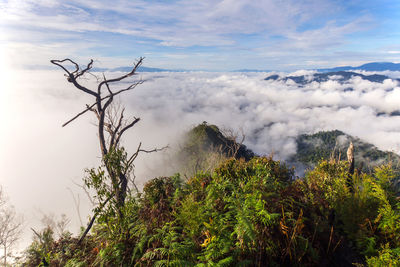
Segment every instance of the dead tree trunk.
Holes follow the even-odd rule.
[[[137,69],[141,66],[144,58],[141,58],[135,63],[130,72],[116,78],[108,79],[103,74],[97,85],[97,89],[90,89],[80,83],[79,79],[89,73],[93,65],[92,59],[87,66],[83,68],[71,59],[67,58],[62,60],[51,60],[51,63],[59,67],[64,71],[68,82],[73,84],[75,88],[93,97],[95,103],[87,104],[84,110],[62,125],[64,127],[82,115],[89,111],[93,112],[96,115],[98,123],[97,127],[100,149],[104,165],[108,174],[111,190],[110,194],[114,199],[117,212],[121,218],[123,216],[122,209],[124,206],[128,190],[129,174],[133,166],[133,162],[141,151],[146,153],[158,151],[160,149],[147,150],[143,150],[140,143],[136,151],[124,163],[111,160],[114,153],[120,149],[120,142],[124,133],[138,123],[141,119],[135,117],[131,120],[126,120],[124,116],[124,107],[116,114],[111,114],[110,108],[116,96],[120,94],[133,89],[138,85],[144,82],[141,80],[134,81],[124,88],[112,91],[111,86],[136,74]],[[93,224],[92,220],[97,216],[97,212],[93,217],[86,230],[80,240],[82,240]],[[66,64],[73,65],[73,70],[67,67]],[[104,205],[100,204],[97,210],[101,209]]]
[[[353,192],[353,183],[352,179],[353,179],[355,165],[354,160],[354,146],[352,142],[351,141],[348,149],[347,152],[347,158],[349,163],[349,167],[347,177],[347,182],[346,180],[347,185],[349,188],[350,192]]]

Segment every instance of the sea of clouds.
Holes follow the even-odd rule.
[[[145,132],[149,127],[160,135],[175,136],[179,132],[204,121],[237,131],[242,131],[246,137],[245,144],[258,154],[273,154],[279,159],[285,159],[296,152],[295,138],[300,134],[337,129],[371,143],[384,150],[400,152],[400,117],[388,115],[400,109],[400,89],[398,80],[388,79],[382,83],[372,82],[355,77],[343,83],[334,79],[323,82],[311,82],[305,85],[299,85],[291,80],[264,80],[273,73],[194,73],[153,73],[142,74],[142,78],[147,81],[131,93],[126,95],[125,103],[131,108],[134,114],[145,117]],[[295,73],[286,74],[280,73],[281,76],[308,75],[312,81],[312,71],[299,71]],[[166,138],[154,136],[155,140]],[[398,72],[392,75],[398,77]]]
[[[276,159],[286,159],[296,152],[295,138],[300,134],[337,129],[373,144],[383,150],[400,152],[400,116],[389,116],[400,109],[400,88],[398,80],[388,79],[381,83],[371,82],[355,77],[341,84],[336,78],[325,82],[312,82],[301,86],[290,80],[263,80],[270,75],[277,74],[282,76],[305,75],[312,81],[312,71],[299,71],[295,73],[233,73],[187,72],[141,73],[133,78],[146,80],[133,90],[122,95],[118,100],[127,107],[126,117],[140,117],[141,121],[125,135],[124,145],[132,152],[141,141],[144,148],[151,148],[177,144],[185,131],[204,121],[245,135],[244,144],[258,154],[265,155],[273,154]],[[60,70],[26,70],[15,72],[12,77],[7,77],[5,87],[1,96],[1,119],[3,124],[0,141],[1,148],[0,160],[2,175],[0,182],[18,210],[31,220],[39,221],[42,213],[65,213],[76,219],[77,207],[73,201],[71,193],[67,188],[71,188],[75,195],[80,194],[80,212],[84,225],[91,208],[83,193],[74,183],[81,183],[85,168],[95,167],[101,162],[95,126],[96,120],[93,114],[86,114],[66,127],[60,127],[63,123],[85,108],[85,104],[91,104],[93,100],[80,92],[68,83]],[[144,154],[136,161],[136,173],[139,186],[152,177],[160,175],[160,163],[166,152],[155,154]],[[399,72],[385,72],[384,74],[396,78],[400,77]],[[83,82],[89,86],[95,86],[89,75]],[[82,223],[74,219],[72,226],[78,227]],[[107,77],[117,76],[122,73],[106,73]],[[127,81],[119,86],[126,86],[131,81]],[[366,76],[372,73],[361,72]]]
[[[400,76],[398,72],[384,72],[394,78],[381,83],[364,80],[360,77],[355,77],[341,83],[336,76],[325,82],[311,81],[315,72],[302,70],[293,73],[222,73],[196,72],[176,73],[172,72],[158,73],[143,73],[139,77],[146,81],[130,93],[126,94],[122,100],[132,113],[142,118],[141,124],[131,132],[131,136],[126,139],[127,144],[140,140],[148,147],[171,145],[171,151],[184,132],[204,121],[218,126],[223,129],[231,129],[239,135],[244,134],[245,138],[244,144],[258,154],[263,155],[273,154],[275,159],[285,160],[296,152],[296,137],[300,134],[308,134],[320,131],[337,129],[375,145],[381,149],[400,153],[400,116],[389,116],[400,109],[400,90],[399,83],[395,78]],[[140,179],[146,180],[153,176],[170,175],[166,169],[159,167],[160,155],[144,155],[137,168]],[[311,82],[302,86],[290,80],[264,80],[272,74],[277,74],[283,77],[305,75]],[[377,74],[370,72],[359,72],[365,75]]]

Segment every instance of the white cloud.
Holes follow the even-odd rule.
[[[178,120],[180,125],[184,124],[188,126],[196,122],[200,123],[204,120],[223,125],[229,125],[236,129],[243,128],[249,140],[248,145],[258,153],[268,153],[274,150],[278,157],[286,158],[291,151],[279,152],[281,146],[298,134],[306,132],[312,132],[323,129],[339,129],[358,136],[376,144],[383,149],[400,149],[400,143],[387,142],[383,137],[378,140],[374,140],[368,134],[375,131],[393,130],[393,123],[400,121],[398,117],[375,116],[380,112],[392,112],[398,109],[396,103],[400,89],[397,84],[392,82],[376,83],[353,78],[345,84],[341,84],[336,81],[330,81],[319,83],[314,82],[302,88],[295,84],[273,81],[268,82],[263,80],[265,74],[258,74],[250,76],[237,74],[183,73],[175,73],[162,76],[145,83],[130,102],[136,109],[140,113],[148,114],[155,123],[166,121],[174,128],[182,129],[182,126],[176,127],[174,121]],[[156,95],[161,102],[154,99],[151,95]],[[354,91],[347,91],[346,88],[353,88]],[[379,127],[370,124],[372,120]]]

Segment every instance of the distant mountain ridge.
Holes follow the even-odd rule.
[[[400,63],[384,62],[370,62],[372,63],[367,63],[356,67],[350,66],[335,67],[331,68],[317,69],[318,72],[326,72],[345,71],[354,70],[375,71],[400,71]]]
[[[232,72],[271,72],[271,70],[267,70],[251,69],[240,69],[231,71]]]
[[[370,75],[364,75],[359,73],[347,71],[333,71],[335,72],[314,73],[314,74],[295,76],[287,76],[282,77],[278,75],[271,75],[264,79],[267,80],[280,80],[285,81],[291,80],[298,84],[304,85],[313,82],[325,82],[329,80],[334,80],[343,83],[354,77],[359,77],[364,80],[367,80],[373,82],[377,82],[381,83],[387,79],[391,79],[390,77],[383,75],[376,74]]]
[[[357,66],[342,66],[329,68],[313,69],[311,70],[315,70],[319,72],[330,72],[349,71],[354,70],[375,71],[400,71],[400,63],[386,62],[372,62]],[[273,70],[257,69],[240,69],[231,71],[232,72],[270,72]]]
[[[183,72],[187,70],[166,69],[158,68],[154,68],[150,67],[140,66],[137,71],[138,72]],[[108,68],[93,68],[92,71],[95,72],[130,72],[132,69],[132,67],[124,66],[126,67]]]

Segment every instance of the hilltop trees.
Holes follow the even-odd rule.
[[[183,174],[188,179],[200,171],[207,172],[211,171],[228,158],[233,158],[249,160],[256,155],[244,145],[243,146],[244,134],[238,143],[238,135],[229,130],[220,130],[216,125],[208,124],[205,121],[192,129],[183,137],[183,141],[177,154],[175,160],[178,160],[180,166],[179,173]]]

